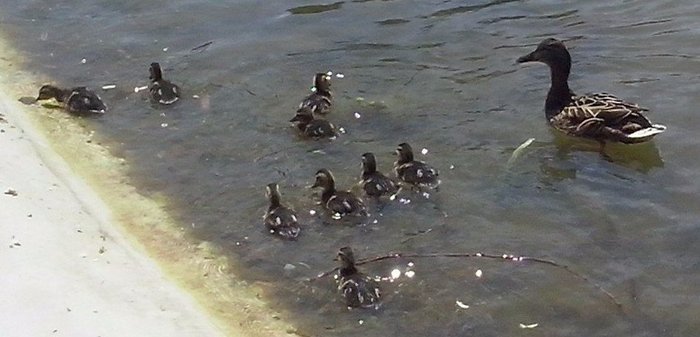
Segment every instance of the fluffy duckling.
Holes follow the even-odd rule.
[[[337,191],[335,187],[335,182],[332,173],[327,169],[320,169],[315,176],[315,182],[311,188],[322,187],[321,200],[324,207],[338,216],[351,215],[367,215],[366,208],[362,200],[350,192],[348,191]]]
[[[422,186],[432,188],[437,188],[440,183],[438,171],[424,162],[420,161],[414,160],[413,153],[411,146],[407,143],[403,143],[398,146],[396,153],[398,158],[395,164],[394,169],[397,176],[403,182],[416,186]]]
[[[605,142],[638,143],[647,141],[665,130],[665,126],[658,124],[653,124],[641,113],[648,110],[635,104],[624,101],[610,94],[604,93],[596,93],[577,96],[569,88],[568,81],[571,65],[571,56],[562,42],[552,38],[548,38],[541,42],[534,51],[518,59],[517,63],[532,62],[541,62],[547,64],[551,71],[551,85],[545,103],[545,114],[550,126],[569,135],[594,139],[601,143],[601,151]]]
[[[330,90],[331,84],[331,77],[330,73],[318,73],[313,77],[314,86],[313,88],[314,92],[303,100],[299,105],[298,112],[304,110],[308,110],[313,113],[322,114],[326,114],[330,111],[332,103],[332,94]]]
[[[45,100],[53,98],[58,102],[63,104],[64,107],[68,112],[76,114],[86,114],[90,113],[99,114],[103,114],[107,109],[101,98],[95,93],[86,87],[77,87],[70,89],[64,89],[51,85],[45,85],[40,88],[37,100]]]
[[[271,183],[266,186],[266,194],[269,201],[270,205],[264,217],[265,227],[272,233],[286,239],[295,239],[299,234],[301,229],[297,219],[295,211],[288,207],[281,204],[281,195],[277,184]]]
[[[362,156],[362,171],[360,184],[367,195],[375,197],[380,197],[384,195],[390,195],[396,193],[398,190],[398,186],[394,181],[383,174],[377,171],[375,157],[373,153],[364,153]]]
[[[162,78],[162,71],[159,63],[155,62],[150,64],[150,75],[149,77],[152,83],[149,88],[150,95],[154,101],[164,105],[169,105],[178,101],[180,96],[180,91],[178,86]]]
[[[337,258],[340,263],[338,289],[345,300],[347,306],[351,308],[379,308],[381,297],[381,292],[378,283],[370,277],[358,271],[355,265],[354,253],[350,247],[344,247],[339,250]]]
[[[324,138],[331,138],[337,136],[335,126],[327,120],[314,117],[310,109],[303,109],[298,111],[296,115],[289,121],[293,123],[297,123],[297,126],[304,136],[315,139]]]

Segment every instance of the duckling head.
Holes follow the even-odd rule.
[[[369,152],[367,153],[362,154],[362,167],[363,173],[372,173],[376,172],[376,162],[374,154]]]
[[[331,172],[327,169],[321,169],[316,172],[315,178],[315,182],[312,186],[312,188],[322,187],[326,190],[334,190],[334,178]]]
[[[517,59],[517,63],[534,62],[541,62],[553,67],[566,67],[570,68],[571,61],[571,57],[562,41],[552,38],[547,38],[539,44],[535,51],[532,52]]]
[[[398,164],[401,164],[410,162],[414,160],[413,157],[413,152],[411,146],[407,143],[402,143],[400,144],[399,144],[396,150],[396,154],[398,155]]]
[[[273,205],[279,205],[281,197],[278,186],[276,183],[271,183],[266,186],[266,195],[272,206]]]
[[[157,81],[162,80],[162,71],[160,65],[156,62],[152,62],[149,69],[150,73],[150,77],[149,75],[150,80],[154,82]]]
[[[352,247],[341,247],[338,252],[337,258],[336,260],[340,261],[341,267],[342,269],[353,268],[354,268],[355,262],[354,254],[351,248]]]
[[[39,89],[39,94],[37,100],[45,100],[49,99],[54,98],[58,99],[62,97],[63,93],[63,90],[59,88],[52,85],[44,85]]]
[[[331,81],[331,77],[329,74],[325,73],[317,73],[314,77],[314,87],[316,88],[316,92],[322,94],[330,94]]]

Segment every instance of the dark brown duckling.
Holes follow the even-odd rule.
[[[545,103],[545,115],[550,125],[554,128],[569,135],[594,139],[601,143],[601,151],[605,141],[627,143],[640,143],[652,139],[655,135],[664,132],[666,127],[659,124],[652,124],[643,114],[646,109],[632,103],[626,102],[613,95],[605,93],[596,93],[577,96],[570,90],[568,82],[571,66],[571,56],[562,42],[552,38],[548,38],[541,42],[534,51],[518,59],[517,63],[532,62],[541,62],[547,64],[551,71],[551,85]]]
[[[264,217],[265,227],[272,233],[286,239],[297,239],[301,229],[294,210],[281,204],[281,196],[277,184],[271,183],[266,186],[266,193],[268,200],[269,198],[270,205]]]
[[[297,112],[297,114],[289,121],[293,123],[297,123],[297,126],[304,136],[315,139],[326,138],[332,138],[338,136],[334,125],[328,121],[324,119],[314,117],[310,109],[302,109]]]
[[[362,171],[360,184],[367,195],[375,197],[380,197],[384,195],[388,195],[395,194],[398,190],[398,186],[394,181],[383,174],[377,171],[375,157],[373,153],[364,153],[362,156]]]
[[[355,265],[354,253],[350,247],[344,247],[339,250],[337,258],[340,263],[338,283],[338,290],[343,297],[347,306],[351,308],[378,308],[381,300],[381,291],[378,282],[366,275],[358,271]]]
[[[330,90],[331,84],[331,77],[330,73],[318,73],[313,77],[314,87],[311,89],[315,91],[302,101],[299,106],[298,111],[307,110],[317,114],[326,114],[330,111],[332,104],[332,94]]]
[[[58,102],[63,104],[64,108],[69,112],[75,114],[102,114],[106,112],[107,108],[100,97],[87,87],[77,87],[70,89],[62,89],[52,85],[45,85],[40,88],[37,100],[45,100],[53,98]]]
[[[361,199],[348,191],[337,191],[335,187],[334,177],[328,169],[320,169],[315,176],[315,182],[311,188],[322,187],[321,200],[324,207],[329,211],[333,212],[334,216],[357,215],[367,216],[366,207]]]
[[[439,174],[436,169],[421,161],[414,160],[412,148],[406,143],[402,143],[397,148],[396,153],[398,156],[394,169],[397,176],[403,182],[419,187],[437,188],[440,183],[438,176]]]
[[[149,90],[151,97],[154,101],[164,105],[169,105],[178,101],[180,96],[180,90],[178,86],[168,81],[163,79],[161,66],[156,62],[150,64],[150,75],[149,77],[152,82],[149,88]]]

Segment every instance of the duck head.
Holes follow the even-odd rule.
[[[314,87],[316,88],[316,92],[320,94],[329,95],[330,95],[331,80],[331,76],[327,73],[317,73],[314,77]]]
[[[39,89],[39,94],[37,100],[45,100],[49,99],[54,98],[58,100],[62,100],[64,95],[64,90],[59,88],[52,85],[44,85]]]
[[[279,206],[281,197],[278,186],[276,183],[271,183],[266,186],[266,195],[268,199],[270,202],[271,206]]]
[[[343,247],[339,249],[336,260],[340,262],[341,268],[342,269],[354,269],[355,261],[354,254],[351,248],[352,247]]]
[[[547,38],[539,44],[535,51],[532,52],[517,59],[517,63],[534,62],[541,62],[546,64],[553,68],[564,68],[568,71],[570,69],[571,57],[563,42],[553,38]]]
[[[373,153],[365,153],[363,154],[362,155],[362,168],[363,174],[368,174],[376,172],[376,162],[375,157]]]
[[[398,164],[402,164],[410,162],[414,160],[413,156],[413,152],[411,146],[407,143],[402,143],[398,145],[398,146],[395,153],[397,154],[398,158],[397,162]]]
[[[327,169],[321,169],[317,171],[315,177],[315,181],[311,188],[323,187],[327,191],[331,191],[335,189],[334,182],[334,178],[331,172]]]
[[[154,82],[157,81],[162,80],[162,71],[160,65],[156,62],[152,62],[149,69],[150,73],[150,77],[149,75],[150,80]]]

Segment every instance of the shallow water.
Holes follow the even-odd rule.
[[[172,212],[197,239],[214,242],[246,266],[245,277],[268,288],[266,298],[306,335],[341,336],[451,336],[456,335],[501,336],[524,333],[518,324],[539,323],[536,334],[563,336],[686,336],[700,328],[699,215],[700,165],[695,108],[698,104],[700,8],[694,1],[561,2],[363,1],[318,3],[297,1],[167,1],[29,1],[0,5],[0,29],[30,57],[28,75],[47,74],[62,84],[117,85],[117,89],[99,92],[111,109],[106,116],[87,121],[116,154],[134,163],[132,175],[146,195],[166,195]],[[542,110],[549,75],[544,65],[515,65],[515,60],[549,35],[565,39],[574,59],[571,87],[578,92],[609,91],[650,108],[649,118],[670,128],[650,144],[608,147],[611,163],[596,154],[597,144],[560,136],[547,128]],[[389,173],[396,144],[406,141],[429,153],[417,156],[440,168],[443,186],[428,199],[406,192],[411,204],[388,203],[364,226],[334,224],[307,211],[318,210],[316,193],[308,189],[317,168],[331,168],[341,187],[349,187],[359,179],[360,153],[375,151],[380,169]],[[380,310],[345,310],[329,278],[312,283],[299,281],[333,267],[336,249],[349,244],[359,256],[379,255],[389,251],[510,253],[551,258],[591,278],[588,283],[552,266],[473,259],[414,259],[416,276],[383,283],[385,300]],[[333,82],[336,108],[328,118],[348,132],[332,142],[301,140],[287,123],[300,99],[308,93],[312,73],[330,70],[346,74]],[[264,185],[278,181],[285,201],[299,210],[306,225],[298,242],[283,242],[267,235],[260,222],[265,208]],[[167,77],[181,85],[187,97],[168,109],[151,105],[143,92],[136,94],[132,88],[148,84],[147,64],[160,60]],[[388,276],[393,268],[405,269],[409,260],[392,260],[362,266],[370,274]],[[514,149],[531,136],[537,139],[509,168],[506,164]],[[624,306],[620,311],[593,283],[610,291]],[[471,307],[463,310],[454,303],[458,300]]]

